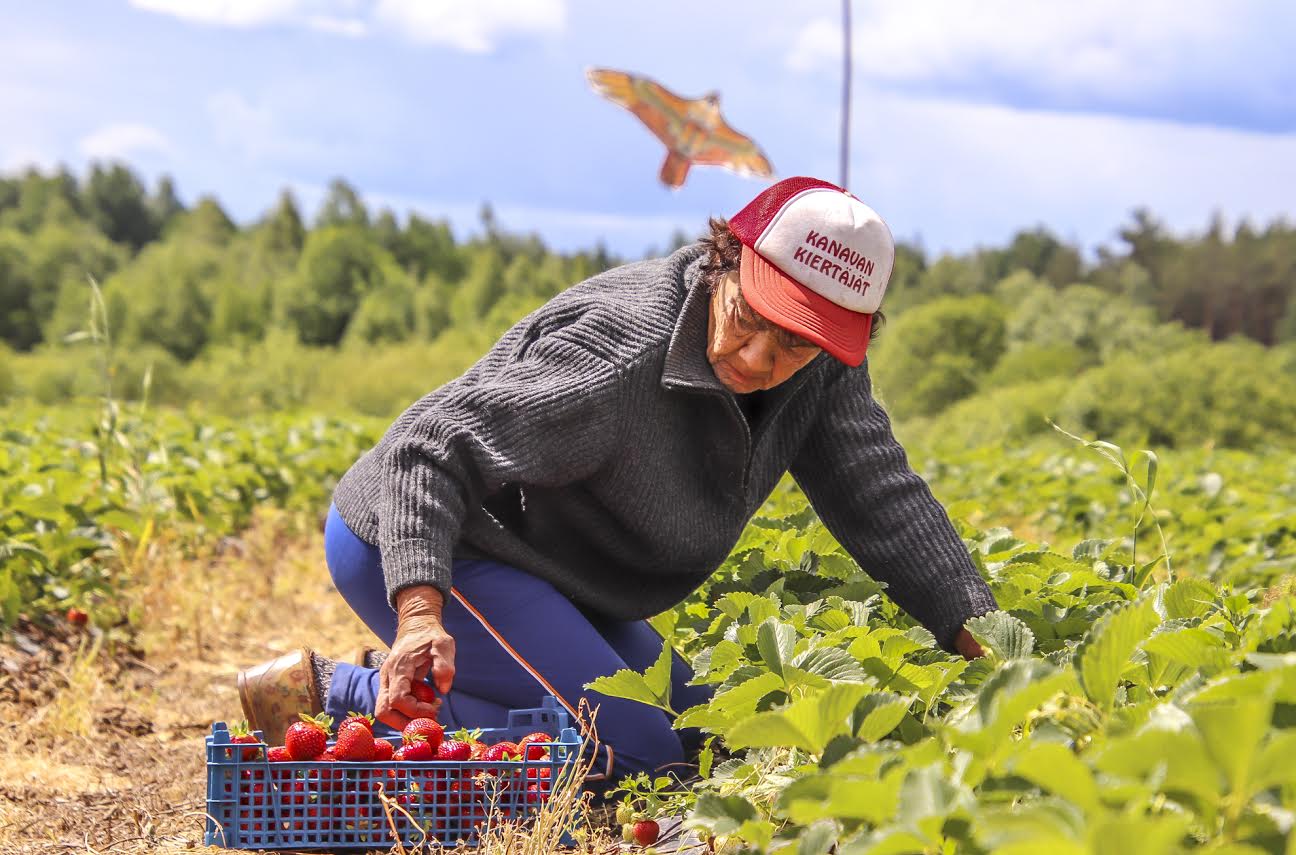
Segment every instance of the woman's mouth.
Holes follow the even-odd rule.
[[[732,384],[744,386],[752,385],[752,379],[738,371],[727,364],[722,364],[722,367],[730,379]]]

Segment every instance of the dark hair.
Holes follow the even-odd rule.
[[[726,274],[739,268],[742,244],[729,228],[727,218],[711,217],[709,221],[709,234],[702,236],[699,240],[708,252],[702,268],[702,274],[709,294],[713,295]],[[870,340],[877,337],[886,319],[881,309],[873,313],[873,322],[870,335]]]

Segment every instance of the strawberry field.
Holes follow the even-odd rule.
[[[716,693],[711,703],[686,710],[673,707],[663,669],[604,677],[597,688],[668,709],[679,727],[701,727],[712,739],[687,787],[667,778],[630,781],[625,790],[637,813],[688,815],[688,824],[719,848],[853,853],[1296,852],[1291,829],[1296,813],[1296,464],[1291,455],[1188,449],[1158,459],[1100,444],[1086,448],[1060,436],[1025,448],[949,452],[911,447],[911,459],[949,509],[1002,609],[970,625],[989,655],[971,663],[941,651],[840,548],[789,481],[778,489],[707,587],[655,622]],[[5,623],[84,607],[98,626],[127,636],[141,620],[118,595],[141,555],[164,548],[184,553],[237,534],[262,504],[323,512],[335,479],[376,437],[383,424],[290,415],[231,420],[105,408],[7,411],[0,457],[0,595]]]

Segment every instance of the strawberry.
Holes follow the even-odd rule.
[[[463,762],[471,759],[471,747],[468,743],[455,739],[442,742],[436,752],[435,759],[445,761],[452,761]]]
[[[267,758],[269,762],[287,762],[293,760],[285,746],[275,746],[270,748],[267,753]]]
[[[436,758],[436,751],[427,739],[418,734],[406,734],[403,750],[403,759],[407,761],[429,761]]]
[[[549,743],[554,742],[554,737],[547,733],[535,732],[523,737],[517,744],[520,752],[524,752],[525,759],[536,760],[545,759],[547,755],[547,749],[539,746],[532,746],[532,743]]]
[[[434,720],[429,718],[419,718],[411,720],[402,731],[404,736],[418,735],[425,738],[434,752],[443,740],[444,728]]]
[[[241,744],[258,744],[262,741],[251,733],[247,721],[243,720],[234,724],[230,730],[232,743]],[[246,748],[241,750],[241,759],[246,762],[256,760],[260,754],[260,747],[256,748]]]
[[[641,846],[652,846],[658,839],[660,831],[657,822],[652,820],[641,820],[634,824],[632,830],[633,836],[636,842]]]
[[[342,727],[353,722],[363,724],[372,736],[373,729],[374,717],[368,714],[353,712],[349,712],[347,716],[339,726],[339,734]]]
[[[521,755],[517,743],[507,742],[498,743],[489,747],[485,752],[482,759],[488,761],[511,760],[518,759]]]
[[[324,752],[315,759],[320,762],[335,762],[339,759],[336,754],[334,747],[331,746],[326,748]]]
[[[425,680],[414,680],[411,685],[411,693],[416,700],[423,703],[431,704],[435,704],[438,699],[435,690]]]
[[[370,727],[362,721],[353,720],[346,722],[339,728],[336,742],[333,749],[335,754],[339,760],[361,762],[372,762],[375,752],[374,741]]]
[[[66,613],[66,620],[73,625],[78,627],[85,626],[88,620],[88,614],[82,609],[75,607],[70,607]]]
[[[390,741],[383,739],[374,739],[375,750],[373,759],[378,762],[385,762],[393,759],[393,747]]]
[[[326,752],[329,729],[332,725],[332,718],[321,713],[313,718],[300,713],[301,720],[290,725],[285,734],[285,746],[291,758],[296,761],[310,761],[319,758]]]
[[[398,762],[405,760],[404,749],[403,747],[401,748],[396,748],[393,752],[391,759]]]
[[[488,750],[488,746],[484,743],[477,740],[473,740],[468,743],[470,746],[470,757],[473,761],[482,759]]]

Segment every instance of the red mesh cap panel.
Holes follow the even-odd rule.
[[[822,187],[841,190],[836,185],[820,179],[800,176],[785,179],[775,183],[761,193],[729,220],[730,229],[744,245],[752,247],[770,222],[787,201],[804,190]]]

